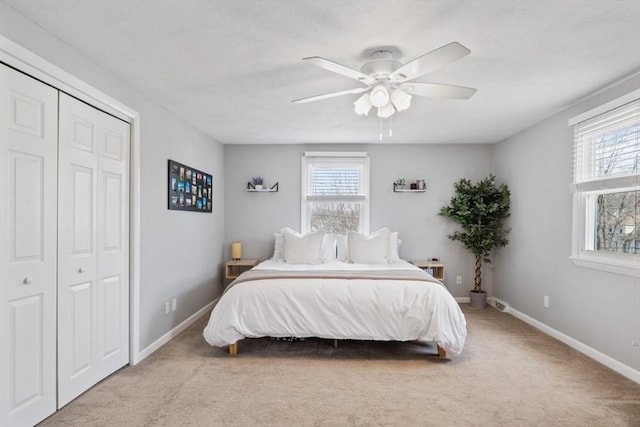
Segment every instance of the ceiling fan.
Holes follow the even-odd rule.
[[[388,118],[396,112],[406,110],[410,105],[412,95],[436,98],[469,99],[478,90],[473,88],[443,84],[413,81],[426,74],[462,58],[470,53],[469,49],[456,42],[452,42],[416,58],[404,65],[394,59],[396,48],[377,48],[370,51],[370,60],[363,65],[359,71],[320,57],[308,57],[303,60],[320,68],[354,79],[366,86],[303,98],[291,101],[298,104],[312,102],[344,95],[365,93],[354,102],[356,114],[367,115],[372,107],[377,107],[377,116],[383,118]]]

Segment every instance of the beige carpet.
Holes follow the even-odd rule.
[[[289,342],[264,339],[247,340],[240,343],[238,357],[231,359],[223,349],[209,347],[200,336],[208,315],[135,367],[127,367],[103,381],[43,422],[45,426],[343,426],[640,426],[640,386],[516,319],[492,308],[476,311],[462,305],[467,318],[469,334],[464,353],[456,359],[445,361],[429,356],[435,348],[411,343],[343,342],[336,351],[329,340],[310,340]]]

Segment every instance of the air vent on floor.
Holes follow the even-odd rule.
[[[496,301],[495,303],[495,307],[500,311],[504,311],[506,307],[505,305],[500,302]]]

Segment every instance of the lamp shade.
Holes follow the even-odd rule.
[[[242,251],[241,242],[239,241],[235,241],[231,243],[231,254],[232,260],[239,260],[241,259]]]
[[[385,105],[378,108],[377,116],[381,118],[387,118],[394,114],[395,110],[392,104],[390,102]]]
[[[379,108],[386,105],[389,101],[389,94],[387,90],[384,86],[380,85],[374,87],[370,93],[370,101],[372,105]]]
[[[402,111],[407,109],[410,107],[411,99],[412,99],[411,95],[400,89],[395,89],[390,96],[391,101],[395,107],[397,111]]]
[[[369,94],[366,93],[360,97],[354,102],[355,110],[356,114],[361,115],[368,115],[368,113],[372,107],[372,105],[369,98]]]

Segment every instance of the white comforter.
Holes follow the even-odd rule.
[[[394,341],[414,341],[435,342],[449,353],[457,354],[461,352],[466,338],[466,321],[457,303],[445,287],[438,283],[407,280],[377,280],[369,279],[307,278],[282,280],[270,279],[250,281],[236,284],[222,296],[213,310],[203,334],[209,345],[221,347],[232,344],[246,337],[253,338],[268,336],[279,337],[308,337]],[[307,270],[405,270],[418,268],[405,261],[381,265],[357,264],[337,262],[314,265],[295,265],[272,261],[265,261],[253,269],[296,271]]]

